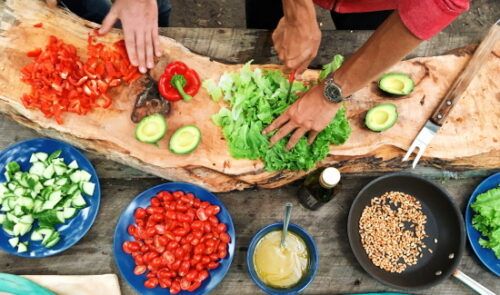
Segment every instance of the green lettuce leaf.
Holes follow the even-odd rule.
[[[499,260],[500,258],[500,189],[498,187],[478,195],[475,201],[471,206],[474,212],[476,213],[472,220],[473,226],[484,236],[479,239],[479,243],[482,247],[492,249]]]
[[[344,60],[344,58],[342,55],[338,55],[338,54],[334,56],[331,62],[323,66],[319,76],[319,80],[321,81],[325,79],[329,75],[338,69],[342,64]]]
[[[217,97],[223,97],[228,104],[230,108],[223,108],[216,114],[212,116],[214,124],[221,127],[224,136],[228,143],[230,153],[234,158],[243,159],[261,159],[265,164],[266,170],[307,170],[313,168],[317,162],[323,160],[327,155],[331,144],[343,144],[348,138],[351,132],[345,108],[341,107],[332,121],[317,137],[314,143],[309,145],[303,137],[292,150],[286,151],[285,146],[289,137],[283,139],[270,148],[269,135],[263,135],[262,130],[286,110],[290,105],[298,99],[299,95],[309,89],[302,83],[296,80],[292,85],[292,94],[287,98],[289,83],[281,71],[256,68],[252,70],[248,61],[238,72],[224,73],[217,84],[213,82],[204,82],[204,86],[210,94],[215,93]],[[336,56],[328,68],[331,71],[336,70],[344,58]]]

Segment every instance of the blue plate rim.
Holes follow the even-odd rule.
[[[121,277],[133,290],[139,294],[142,292],[136,288],[133,284],[129,282],[118,262],[117,252],[115,251],[116,247],[119,224],[120,224],[125,213],[133,203],[140,198],[149,194],[150,194],[149,198],[154,196],[150,193],[157,189],[167,186],[171,186],[180,185],[184,186],[195,187],[201,189],[219,201],[221,209],[221,213],[224,209],[226,211],[229,217],[230,221],[230,225],[235,234],[234,233],[234,237],[231,237],[231,242],[235,241],[234,242],[234,250],[231,256],[231,251],[228,251],[229,255],[228,262],[228,268],[221,273],[221,278],[220,282],[215,285],[212,289],[208,290],[205,294],[209,294],[226,276],[229,271],[233,261],[235,255],[236,247],[236,231],[234,225],[231,215],[228,210],[223,203],[215,194],[200,186],[193,184],[185,182],[176,181],[174,182],[166,182],[156,185],[138,193],[121,212],[119,217],[115,225],[112,249],[113,247],[113,258],[115,265],[119,271]],[[183,292],[190,294],[195,294],[196,291],[192,292],[181,290],[180,294],[184,294]],[[166,295],[170,294],[169,289],[162,289]],[[155,288],[150,290],[152,291],[158,288]],[[121,249],[121,245],[119,248]]]
[[[470,245],[473,251],[476,256],[487,269],[495,275],[500,277],[500,272],[489,265],[485,260],[483,256],[479,254],[480,250],[485,250],[479,245],[477,240],[472,239],[470,231],[475,231],[481,237],[481,233],[474,228],[472,224],[473,211],[471,207],[473,201],[475,201],[478,195],[485,192],[490,189],[485,190],[481,188],[487,182],[493,179],[498,178],[500,179],[500,172],[496,172],[482,180],[475,188],[468,200],[465,215],[465,220],[467,236]]]
[[[246,256],[247,269],[253,282],[264,292],[268,294],[284,294],[282,295],[291,294],[299,294],[305,290],[314,280],[319,269],[319,249],[312,235],[302,227],[294,223],[289,223],[289,230],[293,231],[296,230],[299,235],[303,235],[308,239],[312,246],[314,253],[314,265],[311,266],[313,272],[308,274],[310,278],[303,286],[297,285],[290,289],[283,289],[283,290],[270,287],[264,284],[258,277],[253,266],[253,253],[258,242],[262,235],[273,230],[275,228],[283,227],[283,222],[274,222],[263,227],[254,234],[249,244]]]
[[[96,185],[96,189],[95,191],[96,195],[91,197],[96,199],[95,212],[91,218],[89,225],[86,229],[82,231],[81,237],[68,245],[67,247],[46,253],[42,255],[34,256],[22,255],[26,253],[19,253],[16,251],[8,252],[1,248],[1,250],[9,254],[24,258],[28,258],[33,259],[49,257],[59,254],[69,249],[75,245],[83,239],[87,234],[94,224],[100,209],[101,194],[101,190],[100,179],[95,168],[91,162],[80,150],[80,149],[73,145],[64,141],[52,138],[46,137],[36,137],[24,140],[23,140],[10,145],[0,151],[0,157],[7,151],[24,144],[27,144],[33,141],[50,141],[58,144],[67,146],[71,148],[73,152],[87,161],[88,165],[92,169],[91,174],[95,175]]]

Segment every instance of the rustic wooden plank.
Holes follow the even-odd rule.
[[[264,30],[234,29],[226,28],[160,28],[161,34],[177,40],[192,51],[226,63],[243,63],[252,59],[257,63],[280,63],[272,47],[271,32]],[[326,30],[322,32],[322,41],[318,56],[311,65],[312,68],[318,68],[323,64],[329,62],[334,54],[348,55],[361,46],[371,35],[373,31],[347,31]],[[452,49],[479,42],[485,31],[481,29],[476,31],[466,31],[458,33],[452,32],[442,32],[432,39],[423,43],[407,57],[439,55],[447,52]]]
[[[230,211],[237,231],[237,252],[230,271],[225,279],[213,294],[233,294],[236,287],[240,294],[257,294],[258,290],[247,274],[245,258],[248,245],[253,234],[260,228],[281,218],[283,204],[288,201],[294,202],[293,222],[305,227],[315,238],[320,250],[320,268],[317,277],[305,294],[326,294],[394,290],[375,281],[365,273],[355,259],[349,247],[346,231],[348,211],[353,199],[359,190],[373,178],[367,177],[346,177],[342,182],[342,190],[334,200],[318,211],[314,212],[306,210],[299,205],[295,197],[297,185],[290,185],[280,189],[270,190],[249,190],[242,192],[219,194],[221,199]],[[22,259],[0,252],[0,258],[2,271],[20,274],[95,274],[117,272],[111,250],[115,225],[121,212],[138,193],[163,181],[157,179],[131,181],[119,180],[103,180],[102,185],[102,200],[99,215],[94,225],[86,236],[75,246],[62,254],[40,260],[36,259]],[[482,267],[468,246],[459,268],[492,290],[500,290],[500,280]],[[465,180],[450,180],[440,182],[451,194],[462,209],[473,189],[483,178],[470,178]],[[455,279],[450,278],[434,288],[417,292],[421,294],[475,294]],[[121,284],[124,294],[134,294],[122,279]]]

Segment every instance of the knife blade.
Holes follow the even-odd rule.
[[[295,79],[296,70],[291,71],[288,76],[289,85],[288,92],[286,98],[287,98],[286,100],[287,102],[290,97],[292,89],[292,86]]]
[[[500,39],[500,18],[490,29],[482,41],[476,49],[473,55],[463,70],[455,80],[447,92],[440,104],[420,131],[403,158],[403,162],[408,160],[417,147],[419,150],[412,164],[412,168],[415,168],[430,142],[444,123],[451,111],[472,81],[480,69],[482,64],[485,62],[495,45]]]

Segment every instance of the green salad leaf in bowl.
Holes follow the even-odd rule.
[[[471,206],[475,214],[472,220],[473,227],[481,233],[484,238],[479,238],[479,243],[482,247],[492,249],[499,260],[500,258],[500,188],[491,189],[483,193],[478,195],[475,201]]]

